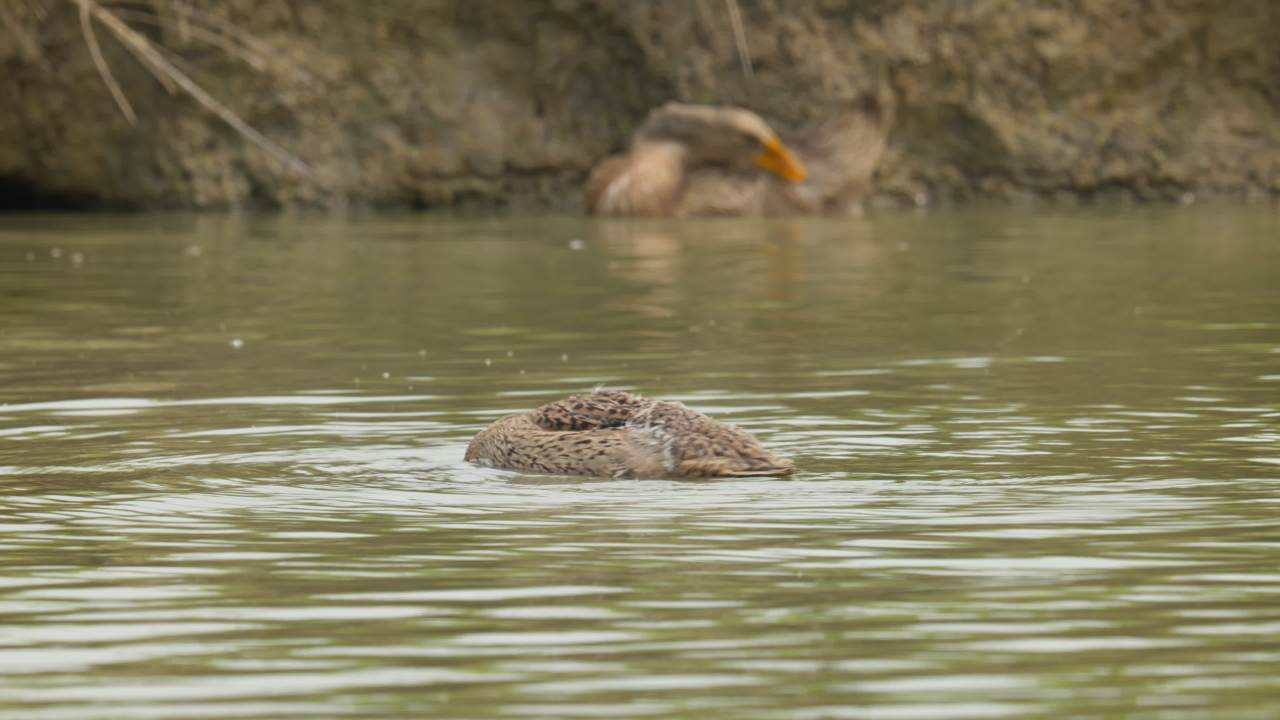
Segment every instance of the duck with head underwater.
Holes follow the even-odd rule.
[[[466,451],[465,460],[486,466],[528,472],[620,478],[783,476],[795,471],[792,462],[765,449],[754,436],[734,426],[716,421],[677,402],[652,400],[636,394],[617,391],[598,391],[563,399],[526,412],[508,415],[492,423],[473,438]]]

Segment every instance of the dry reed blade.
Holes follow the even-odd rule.
[[[257,57],[270,58],[272,64],[298,74],[303,80],[312,81],[313,77],[308,69],[294,60],[281,55],[280,51],[269,43],[244,32],[233,23],[211,12],[201,10],[190,4],[184,2],[178,12],[184,19],[201,24],[212,31],[220,31],[228,40],[239,44]]]
[[[754,70],[750,57],[740,10],[736,0],[725,0],[728,11],[733,32],[738,56],[744,76],[749,80],[754,78]]]
[[[197,39],[219,48],[231,56],[242,61],[257,71],[267,71],[270,63],[265,57],[238,43],[232,37],[202,26],[193,22],[189,22],[183,33],[191,38]],[[113,7],[112,12],[118,16],[129,21],[163,28],[165,22],[160,16],[145,12]]]
[[[48,9],[43,0],[26,0],[25,3],[35,19],[43,22],[48,16]]]
[[[137,121],[136,114],[111,70],[100,48],[93,26],[92,8],[89,0],[76,0],[79,7],[79,16],[82,33],[96,68],[104,83],[108,88],[116,104],[130,125],[135,125]]]
[[[229,108],[211,95],[160,53],[149,40],[133,29],[113,13],[92,0],[75,0],[83,6],[87,6],[95,19],[114,34],[118,41],[155,74],[161,74],[204,107],[221,119],[244,137],[291,170],[300,175],[312,177],[311,170],[305,163],[255,129]]]

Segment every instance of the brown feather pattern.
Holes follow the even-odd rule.
[[[531,472],[612,477],[719,477],[778,476],[793,473],[794,464],[764,448],[754,436],[732,425],[719,422],[678,402],[654,400],[621,391],[599,391],[563,399],[526,412],[505,416],[484,429],[469,443],[465,460],[493,467]]]

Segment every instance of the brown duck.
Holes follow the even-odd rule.
[[[530,411],[504,416],[480,432],[469,444],[464,459],[485,466],[529,472],[623,478],[694,477],[741,477],[789,475],[794,469],[792,462],[765,449],[752,435],[736,427],[716,421],[677,402],[652,400],[635,394],[615,391],[599,391],[559,400]]]
[[[742,215],[773,213],[816,213],[860,210],[860,203],[885,147],[885,127],[879,103],[869,95],[839,106],[823,120],[797,132],[789,145],[759,116],[743,108],[669,103],[652,111],[636,133],[629,152],[602,160],[589,176],[585,197],[588,211],[599,215],[635,216]]]

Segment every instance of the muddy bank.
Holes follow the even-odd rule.
[[[637,3],[603,0],[493,1],[199,0],[181,5],[162,0],[112,7],[209,93],[308,167],[299,174],[249,142],[180,90],[172,95],[98,22],[94,34],[138,120],[128,124],[98,73],[73,0],[0,0],[0,98],[0,186],[10,205],[42,202],[122,207],[331,206],[577,208],[583,180],[595,159],[622,147],[649,107],[669,99],[743,104],[785,127],[810,122],[832,104],[873,92],[891,113],[889,146],[875,181],[874,202],[943,202],[985,197],[1072,200],[1098,197],[1164,200],[1204,196],[1263,197],[1280,194],[1280,7],[1269,0],[1081,0],[1030,4],[1014,0],[888,2],[883,0],[739,0],[754,76],[741,69],[728,14],[721,0],[665,0]]]

